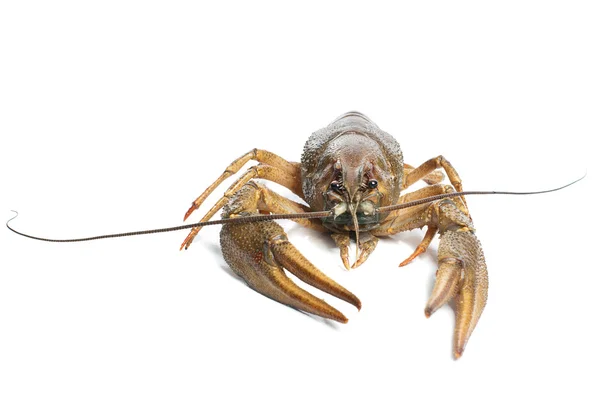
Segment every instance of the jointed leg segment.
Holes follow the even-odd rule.
[[[199,208],[209,195],[225,180],[239,171],[248,161],[252,160],[275,167],[284,174],[290,176],[299,175],[300,171],[298,163],[289,162],[273,153],[263,150],[255,148],[233,161],[225,170],[222,175],[201,194],[192,204],[192,205],[185,215],[183,220],[186,220],[192,212]],[[300,196],[301,187],[294,185],[289,189]]]
[[[188,218],[224,180],[236,173],[240,170],[245,163],[251,160],[259,161],[261,163],[251,167],[227,189],[225,193],[199,222],[204,222],[210,220],[229,200],[244,185],[252,179],[257,178],[267,179],[280,184],[289,189],[294,193],[301,196],[300,168],[298,163],[289,162],[278,156],[268,151],[258,149],[254,149],[238,158],[227,167],[222,175],[201,194],[192,204],[192,205],[185,215],[184,220]],[[193,228],[188,235],[182,244],[181,249],[188,249],[201,228]]]
[[[421,179],[427,179],[434,172],[438,169],[443,168],[447,175],[450,182],[456,191],[459,192],[463,191],[462,182],[456,170],[447,159],[440,155],[425,162],[405,175],[402,187],[403,189],[408,187],[415,183]],[[460,196],[461,199],[466,208],[466,202],[463,196]]]
[[[399,268],[407,265],[411,262],[417,257],[422,254],[425,253],[431,243],[437,232],[437,227],[432,226],[428,226],[427,231],[424,237],[413,253],[409,257],[399,264]]]
[[[444,173],[438,170],[435,170],[421,178],[423,181],[429,185],[433,185],[441,183],[445,177]],[[411,164],[404,163],[404,174],[405,176],[411,173],[415,168]],[[407,188],[406,183],[406,179],[401,189],[404,190]]]

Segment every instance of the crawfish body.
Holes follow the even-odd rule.
[[[454,355],[460,357],[485,305],[487,294],[487,271],[481,247],[476,237],[467,205],[462,196],[425,203],[418,206],[382,213],[375,212],[378,208],[462,190],[462,181],[453,166],[442,156],[434,157],[415,168],[404,163],[399,143],[360,112],[348,112],[324,128],[313,133],[306,142],[300,163],[288,161],[266,150],[253,149],[232,162],[221,176],[194,201],[185,218],[198,208],[213,190],[228,177],[236,173],[250,160],[258,161],[258,165],[251,167],[235,181],[201,220],[206,222],[222,209],[222,218],[234,218],[257,214],[297,214],[312,211],[330,210],[329,216],[322,220],[294,219],[308,228],[330,233],[339,248],[342,261],[347,269],[355,268],[365,262],[382,237],[413,229],[426,227],[427,231],[420,245],[400,266],[404,266],[426,250],[436,234],[440,234],[436,283],[425,309],[427,317],[454,297],[457,301]],[[361,302],[357,297],[321,272],[290,243],[283,229],[274,220],[242,224],[226,224],[220,232],[223,256],[232,269],[257,291],[279,302],[310,313],[341,322],[347,322],[347,317],[323,300],[302,289],[286,276],[285,269],[312,286],[361,308]],[[284,186],[303,199],[308,206],[290,200],[255,182],[255,178],[270,180]],[[421,180],[430,185],[404,195],[400,192]],[[355,260],[351,265],[348,254],[351,238],[357,241]],[[188,248],[201,228],[195,227],[183,243],[181,248]],[[446,173],[451,184],[439,184],[445,178],[440,169]]]

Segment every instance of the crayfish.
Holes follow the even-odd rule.
[[[198,223],[165,228],[72,239],[46,239],[18,232],[7,224],[13,232],[32,239],[54,242],[73,242],[192,229],[180,247],[187,249],[203,226],[223,224],[220,239],[223,256],[230,267],[252,288],[270,298],[299,310],[343,323],[349,321],[342,313],[324,301],[296,285],[286,274],[285,269],[308,284],[347,302],[360,309],[362,304],[355,295],[328,277],[303,256],[290,242],[282,227],[273,220],[290,219],[304,226],[322,232],[328,232],[339,249],[342,262],[348,270],[363,264],[376,247],[379,238],[418,228],[427,228],[424,238],[411,255],[399,265],[404,266],[426,251],[435,236],[439,232],[438,265],[434,287],[425,308],[427,317],[452,299],[456,301],[456,318],[453,348],[455,358],[461,356],[486,304],[488,288],[488,274],[483,252],[465,200],[465,195],[484,194],[536,194],[557,191],[578,182],[581,178],[559,188],[534,192],[503,192],[463,191],[461,179],[452,164],[442,156],[433,157],[417,167],[405,164],[400,146],[396,140],[361,113],[349,111],[324,128],[313,133],[306,142],[300,162],[290,162],[267,150],[253,149],[232,162],[218,178],[192,203],[183,220],[188,218],[224,180],[235,174],[250,160],[259,162],[241,175]],[[305,204],[288,199],[254,180],[258,178],[280,184],[301,198]],[[415,191],[402,194],[404,190],[421,180],[428,185]],[[352,238],[356,241],[354,262],[350,263],[349,249]],[[222,208],[221,220],[210,220]],[[451,184],[442,184],[446,174]]]
[[[412,255],[399,265],[405,265],[427,249],[435,235],[439,232],[438,269],[435,285],[424,311],[427,317],[456,296],[457,300],[454,357],[460,357],[486,303],[488,279],[484,255],[474,229],[464,196],[442,199],[409,208],[387,212],[376,212],[384,207],[463,190],[461,180],[456,170],[443,156],[432,158],[416,168],[404,163],[401,148],[396,140],[361,113],[350,112],[341,116],[326,127],[313,133],[305,144],[300,163],[288,161],[266,150],[254,149],[232,162],[221,176],[196,199],[185,215],[186,220],[224,180],[239,171],[247,161],[254,160],[260,164],[251,167],[233,184],[201,220],[207,222],[222,208],[222,219],[245,217],[259,213],[294,214],[326,210],[330,213],[322,219],[294,219],[300,224],[319,231],[328,232],[339,248],[342,261],[347,270],[363,264],[376,247],[378,238],[417,228],[427,227],[425,236]],[[301,254],[288,239],[283,229],[274,220],[245,224],[225,224],[220,235],[223,256],[230,267],[255,290],[277,301],[306,312],[344,323],[348,320],[340,311],[296,285],[283,271],[289,271],[303,281],[360,309],[362,303],[355,295],[326,276]],[[255,177],[279,183],[304,200],[309,207],[284,197],[256,181]],[[188,248],[202,227],[194,227],[183,243],[182,248]],[[355,238],[357,255],[351,266],[348,255],[351,238]],[[401,193],[419,180],[424,180],[428,186],[410,193]],[[447,174],[451,185],[439,183],[444,177],[439,168]]]

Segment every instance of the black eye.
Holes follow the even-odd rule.
[[[368,187],[372,189],[373,189],[377,188],[378,184],[377,180],[372,179],[368,181]]]
[[[343,186],[340,182],[336,181],[332,181],[330,185],[331,189],[338,190],[336,191],[341,191],[343,187]]]

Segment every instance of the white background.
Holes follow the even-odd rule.
[[[297,161],[308,135],[345,111],[362,111],[401,142],[407,162],[416,164],[443,153],[462,175],[465,189],[532,190],[561,186],[588,171],[587,179],[564,191],[543,196],[470,198],[469,205],[489,264],[489,302],[461,360],[452,360],[453,311],[446,306],[428,320],[422,313],[434,280],[437,240],[431,250],[403,270],[396,267],[418,243],[424,232],[413,232],[382,241],[366,265],[346,273],[330,238],[288,224],[291,239],[319,268],[358,295],[363,303],[362,311],[329,296],[323,296],[351,319],[347,326],[311,317],[274,302],[247,288],[227,267],[218,248],[218,227],[205,228],[188,252],[177,251],[186,232],[76,244],[53,244],[28,240],[2,229],[0,238],[0,399],[88,399],[297,398],[517,398],[550,395],[581,399],[598,398],[599,331],[597,232],[598,144],[600,99],[599,12],[595,2],[424,2],[301,2],[294,6],[271,2],[206,2],[108,1],[100,2],[3,2],[0,8],[0,130],[2,136],[0,217],[11,218],[13,208],[21,213],[12,226],[27,233],[62,238],[177,225],[193,199],[218,176],[230,161],[256,146]]]

